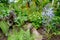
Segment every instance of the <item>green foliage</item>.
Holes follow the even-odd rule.
[[[56,16],[54,18],[53,16],[52,22],[51,20],[50,24],[47,25],[46,30],[47,28],[47,33],[50,33],[51,31],[51,34],[59,35],[60,31],[59,29],[60,29],[58,26],[60,23],[60,17]]]
[[[9,28],[8,23],[4,21],[0,21],[0,27],[5,35],[6,33],[7,35]]]
[[[29,30],[25,31],[21,29],[20,32],[17,33],[14,29],[13,34],[9,34],[8,39],[9,40],[34,40],[34,38],[30,35],[30,31]]]
[[[8,3],[8,0],[0,0],[0,3]]]
[[[41,13],[37,12],[33,12],[33,13],[28,15],[30,21],[32,22],[33,26],[37,28],[41,25],[42,21]]]
[[[9,4],[8,1],[9,0],[4,1],[6,0],[0,0],[1,1],[0,4],[0,18],[2,18],[9,15],[10,10],[14,10],[16,15],[16,19],[15,17],[14,22],[16,23],[17,27],[22,27],[21,24],[22,26],[25,22],[26,21],[31,22],[34,28],[35,27],[36,29],[40,28],[41,24],[42,26],[42,13],[41,15],[42,11],[43,7],[44,8],[46,4],[51,3],[52,0],[17,0],[19,1],[15,3],[13,2]],[[60,34],[60,32],[59,32],[57,28],[56,30],[56,24],[60,24],[60,4],[58,5],[59,0],[54,0],[54,5],[53,5],[55,17],[53,17],[51,22],[49,24],[47,23],[46,27],[47,31],[46,29],[47,33],[51,33],[49,32],[52,31],[52,33],[59,34]],[[30,31],[28,30],[26,31],[22,30],[18,31],[20,32],[13,31],[13,33],[8,35],[8,40],[34,40],[30,35]],[[4,18],[3,21],[0,21],[0,28],[2,29],[3,33],[6,33],[4,34],[8,33],[9,27],[7,22],[5,20],[4,22]],[[44,17],[44,19],[50,18],[48,17]],[[44,23],[46,21],[47,22],[45,19]],[[44,24],[43,26],[45,26]],[[57,32],[58,32],[59,33],[57,33]]]
[[[56,16],[60,16],[60,1],[58,0],[56,0],[54,6],[54,12]]]
[[[40,26],[42,20],[40,19],[42,19],[41,16],[41,12],[37,11],[36,5],[34,1],[31,1],[30,5],[31,3],[30,8],[30,9],[26,7],[26,4],[24,8],[22,4],[23,2],[19,4],[21,5],[18,4],[19,2],[15,4],[12,4],[11,7],[13,7],[14,11],[15,10],[17,17],[15,21],[16,23],[17,21],[17,25],[20,26],[24,23],[24,22],[30,20],[28,21],[32,22],[32,25],[34,22],[34,27],[38,28],[37,25],[38,24]],[[18,5],[18,9],[17,7]],[[27,0],[25,0],[25,1],[26,1]],[[27,5],[27,2],[26,3]],[[23,7],[23,8],[22,9],[22,7]]]
[[[10,10],[9,10],[7,6],[5,8],[4,4],[0,3],[0,18],[2,16],[3,17],[7,16]]]

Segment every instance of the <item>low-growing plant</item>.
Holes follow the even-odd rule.
[[[30,35],[30,31],[29,30],[25,31],[21,29],[19,32],[18,32],[14,30],[12,34],[9,33],[8,40],[34,40],[34,37]]]
[[[7,35],[9,28],[9,27],[8,23],[4,21],[0,21],[0,27],[4,34]]]

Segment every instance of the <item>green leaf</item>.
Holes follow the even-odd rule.
[[[2,30],[4,34],[8,33],[9,28],[8,23],[4,21],[0,21],[0,27]]]

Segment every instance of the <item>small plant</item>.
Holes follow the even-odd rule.
[[[9,27],[8,23],[4,21],[0,21],[0,27],[4,34],[7,34],[9,29]]]
[[[20,32],[18,32],[14,30],[13,33],[14,34],[9,34],[8,39],[9,40],[34,40],[34,38],[30,35],[30,31],[29,30],[25,31],[21,29]]]

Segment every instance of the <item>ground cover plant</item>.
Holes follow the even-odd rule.
[[[60,0],[0,0],[0,40],[60,40]]]

